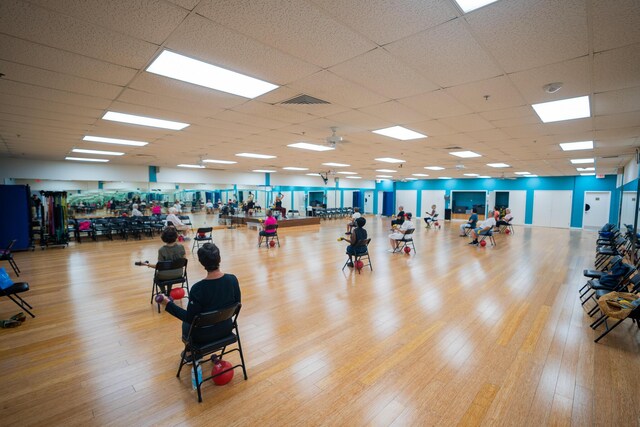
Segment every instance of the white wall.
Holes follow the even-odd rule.
[[[148,168],[144,166],[133,166],[110,164],[88,164],[69,161],[59,162],[54,161],[30,160],[15,158],[0,158],[0,178],[37,179],[75,181],[148,181]]]
[[[634,225],[635,216],[636,196],[636,191],[625,191],[623,194],[622,204],[621,219],[621,224],[627,224]]]
[[[343,190],[343,207],[352,207],[353,203],[353,194],[354,190]],[[355,191],[359,191],[357,190],[355,190]]]
[[[412,213],[414,217],[418,217],[423,216],[418,212],[416,212],[417,206],[417,190],[396,190],[396,205],[395,209],[397,210],[399,206],[403,206],[405,212],[409,212]]]
[[[295,175],[289,175],[274,173],[270,175],[270,186],[290,186],[313,187],[325,187],[325,185],[321,177],[317,176]],[[331,178],[326,187],[329,187],[333,188],[335,184]]]
[[[509,208],[514,218],[512,222],[515,225],[523,225],[525,220],[526,210],[526,200],[527,194],[526,190],[510,190],[509,193]]]
[[[233,184],[242,185],[265,185],[265,177],[263,173],[236,173],[216,171],[204,169],[196,169],[176,168],[160,167],[156,176],[158,182],[169,182],[193,184],[203,183],[204,184],[211,183]],[[143,179],[148,181],[148,175]]]
[[[339,185],[338,188],[346,188],[369,189],[375,189],[375,181],[373,180],[352,179],[348,179],[341,177],[339,181]]]
[[[383,207],[383,191],[378,191],[377,194],[377,215],[382,215]]]
[[[632,181],[638,177],[638,165],[636,162],[635,158],[632,158],[624,167],[624,169],[623,184],[627,184],[627,183]]]
[[[29,185],[32,192],[43,191],[81,191],[98,190],[98,181],[72,181],[50,180],[17,179],[16,179],[13,184],[22,185]]]
[[[436,211],[439,215],[438,219],[444,220],[445,204],[445,190],[422,190],[421,197],[421,205],[422,211],[419,216],[424,216],[425,212],[431,212],[431,207],[434,203],[436,206]]]
[[[339,199],[339,193],[335,190],[330,190],[326,193],[327,199],[326,197],[326,202],[327,208],[334,208],[339,207],[340,200]]]
[[[571,219],[572,197],[572,190],[534,190],[533,220],[532,224],[536,226],[541,226],[561,228],[569,228]]]

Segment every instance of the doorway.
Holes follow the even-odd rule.
[[[605,224],[609,222],[610,204],[611,195],[609,191],[596,192],[586,191],[584,196],[583,219],[583,229],[600,229]]]
[[[364,194],[364,213],[371,214],[373,213],[374,207],[373,194],[374,196],[373,191],[365,191]]]

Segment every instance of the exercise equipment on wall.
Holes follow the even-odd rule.
[[[42,191],[40,192],[44,199],[43,204],[45,212],[44,219],[43,230],[40,244],[42,248],[50,246],[68,246],[69,240],[68,226],[67,197],[67,192],[58,192]]]

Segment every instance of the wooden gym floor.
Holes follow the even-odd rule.
[[[149,304],[152,270],[132,265],[137,260],[155,260],[160,239],[72,243],[70,248],[18,253],[14,255],[32,289],[25,297],[38,315],[18,328],[0,330],[1,425],[268,425],[289,426],[338,425],[488,425],[610,425],[631,426],[640,423],[640,331],[628,320],[598,344],[578,300],[577,290],[584,282],[581,269],[592,266],[595,236],[593,232],[517,227],[515,236],[497,235],[497,247],[475,248],[457,236],[458,223],[448,223],[440,230],[425,230],[422,223],[415,235],[418,254],[386,254],[388,220],[369,218],[368,223],[374,272],[342,271],[344,244],[335,241],[344,231],[345,220],[322,221],[322,225],[281,230],[281,248],[257,249],[255,230],[215,230],[213,239],[221,247],[224,271],[238,275],[244,304],[238,321],[248,366],[248,382],[237,372],[231,384],[222,387],[206,384],[201,405],[191,388],[189,371],[175,378],[181,347],[179,321]],[[189,274],[192,284],[204,275],[188,244]],[[18,308],[4,297],[0,303],[0,319],[16,314]]]

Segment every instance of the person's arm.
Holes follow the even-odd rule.
[[[357,235],[356,237],[357,232],[354,230],[350,235],[350,245],[354,246],[357,242]]]

